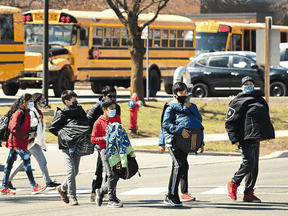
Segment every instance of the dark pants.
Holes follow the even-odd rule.
[[[182,150],[178,149],[177,148],[175,152],[171,147],[168,147],[168,150],[171,156],[172,160],[172,167],[168,188],[168,196],[174,196],[179,197],[178,192],[178,187],[180,182],[181,188],[181,193],[183,194],[188,192],[188,173],[189,165],[187,159],[188,153],[184,153]]]
[[[234,175],[233,179],[232,177],[232,182],[238,185],[240,185],[241,182],[246,175],[245,183],[245,187],[244,194],[248,195],[250,192],[254,187],[255,186],[258,174],[259,158],[259,151],[260,143],[258,142],[252,142],[248,143],[240,144],[239,149],[240,147],[242,158],[242,162],[239,169],[238,170]]]
[[[105,184],[107,177],[106,172],[105,170],[103,174],[103,164],[102,162],[100,153],[98,151],[98,156],[97,161],[95,174],[93,178],[92,185],[92,193],[95,193],[95,190],[101,188],[102,183],[103,179],[103,175],[105,176],[104,178],[104,182]]]

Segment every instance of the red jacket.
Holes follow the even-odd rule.
[[[107,118],[103,115],[100,116],[94,124],[91,138],[91,142],[94,144],[98,144],[101,149],[104,148],[106,148],[106,142],[104,139],[104,138],[106,134],[106,127],[107,127],[109,123],[118,122],[121,124],[121,120],[120,116],[116,114],[113,118]]]
[[[29,110],[24,108],[24,106],[19,107],[25,112],[25,120],[21,126],[20,127],[21,122],[22,112],[18,110],[11,116],[8,127],[10,131],[10,134],[6,143],[6,147],[12,149],[27,149],[29,142],[28,138],[28,134],[31,130],[30,123],[30,117]],[[13,147],[11,143],[11,138],[13,134]]]

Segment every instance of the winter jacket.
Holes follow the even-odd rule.
[[[245,94],[240,92],[230,103],[226,114],[225,125],[230,141],[234,144],[238,142],[242,143],[245,141],[262,141],[262,140],[275,138],[275,134],[273,126],[270,120],[269,109],[268,105],[262,96],[264,94],[260,91],[253,91],[255,92]]]
[[[199,128],[204,128],[202,124],[202,119],[201,114],[200,114],[196,105],[192,103],[190,107],[191,108],[188,108],[181,103],[170,103],[168,107],[166,109],[164,113],[163,121],[159,141],[159,145],[163,145],[169,140],[175,136],[180,135],[181,135],[184,128],[188,129]],[[165,143],[163,143],[163,138],[160,137],[164,135]],[[195,115],[192,114],[193,111]],[[194,116],[196,115],[197,117]]]
[[[91,137],[91,142],[94,144],[98,144],[100,148],[100,149],[105,148],[106,148],[106,142],[104,139],[104,138],[106,134],[106,129],[109,123],[118,122],[121,124],[121,120],[120,116],[116,114],[113,118],[106,118],[104,115],[100,116],[94,124],[94,125]]]
[[[33,139],[33,141],[29,143],[28,148],[28,150],[34,146],[36,144],[40,146],[41,146],[42,149],[46,149],[46,134],[45,130],[46,126],[46,122],[44,121],[44,117],[43,119],[43,123],[39,122],[39,117],[41,116],[43,117],[43,113],[41,111],[34,107],[33,106],[30,110],[31,124],[31,128],[36,127],[37,127],[37,135],[35,139]]]
[[[21,124],[22,113],[21,110],[16,110],[18,111],[14,112],[10,119],[8,129],[9,127],[10,133],[10,134],[6,143],[6,147],[12,149],[27,149],[28,143],[29,145],[29,139],[28,141],[29,134],[27,134],[31,131],[30,122],[30,118],[29,109],[26,109],[23,105],[18,108],[23,110],[25,114],[25,119],[22,125]],[[11,143],[11,138],[13,139],[13,143]]]
[[[108,156],[108,160],[111,168],[117,164],[117,163],[121,162],[122,167],[127,167],[127,155],[129,155],[132,157],[136,157],[134,150],[131,145],[130,141],[126,132],[124,128],[120,123],[116,122],[112,123],[107,126],[107,131],[105,136],[106,146]]]
[[[67,149],[72,147],[82,142],[87,141],[90,137],[92,128],[90,127],[89,122],[86,116],[86,114],[82,107],[79,105],[75,108],[64,106],[62,109],[58,108],[55,116],[49,128],[49,131],[56,136],[58,136],[58,141],[59,149]]]
[[[91,108],[87,110],[87,117],[89,121],[91,127],[93,127],[94,124],[97,119],[102,115],[103,115],[103,111],[101,105],[101,101],[103,98],[103,96],[101,96],[100,98],[99,96],[99,101],[94,104]],[[120,106],[116,103],[116,114],[120,116],[121,116],[121,110]]]

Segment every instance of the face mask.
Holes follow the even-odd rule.
[[[109,112],[107,114],[109,118],[113,118],[116,114],[116,109],[112,109],[114,110],[109,110]]]
[[[44,108],[46,105],[46,101],[42,101],[39,103],[40,107]]]
[[[252,93],[254,90],[254,86],[252,85],[247,85],[243,87],[243,92],[246,93]]]
[[[70,104],[71,109],[72,108],[77,108],[78,103],[77,99],[76,101],[73,101],[71,106]]]
[[[189,98],[186,96],[178,96],[177,99],[180,103],[184,104],[185,101],[189,101]]]
[[[34,102],[29,102],[27,106],[29,110],[30,109],[33,107],[34,107]]]

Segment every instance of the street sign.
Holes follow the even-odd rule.
[[[141,34],[141,39],[147,39],[148,37],[148,26],[146,26],[143,30]]]
[[[99,51],[97,47],[96,46],[93,50],[93,58],[96,59],[97,59],[99,55]]]

